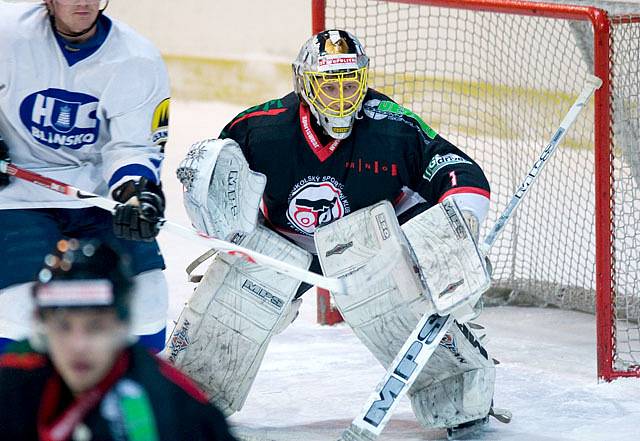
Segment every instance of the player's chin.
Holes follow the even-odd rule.
[[[80,32],[85,29],[92,24],[95,20],[97,16],[95,13],[83,12],[74,13],[73,18],[74,18],[72,27],[74,32]]]
[[[65,369],[60,369],[63,378],[69,387],[71,389],[76,392],[82,392],[88,390],[100,381],[102,374],[101,370],[96,367],[93,363],[87,362],[69,362]]]

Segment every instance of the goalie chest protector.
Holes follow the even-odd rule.
[[[224,128],[220,137],[233,139],[239,143],[251,169],[268,176],[263,199],[263,212],[268,221],[278,230],[286,234],[308,249],[312,249],[311,237],[316,228],[352,212],[385,199],[395,204],[402,200],[404,186],[417,192],[432,206],[446,193],[453,189],[449,171],[456,171],[455,187],[460,188],[473,188],[478,192],[489,195],[488,182],[478,165],[455,146],[440,136],[411,111],[398,105],[382,94],[370,89],[365,97],[363,107],[355,121],[352,135],[339,142],[327,136],[317,135],[322,132],[314,121],[315,117],[300,102],[295,93],[248,109],[237,116]]]

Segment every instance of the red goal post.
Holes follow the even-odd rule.
[[[586,74],[592,72],[603,81],[590,109],[583,113],[529,197],[491,251],[495,287],[486,302],[534,303],[596,313],[598,376],[607,380],[628,376],[640,376],[640,239],[640,176],[640,5],[600,2],[595,6],[540,2],[465,0],[313,0],[312,33],[331,28],[344,28],[359,37],[371,59],[370,85],[415,111],[443,135],[472,155],[486,171],[492,187],[492,209],[484,231],[493,224],[506,202],[582,86]],[[318,319],[322,324],[340,318],[329,302],[328,292],[318,291]]]

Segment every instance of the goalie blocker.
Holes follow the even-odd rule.
[[[323,271],[326,275],[337,276],[350,272],[382,250],[401,247],[404,251],[388,277],[347,296],[336,295],[334,299],[342,315],[358,337],[385,367],[389,366],[424,313],[449,312],[460,315],[461,320],[447,332],[430,360],[409,390],[413,410],[419,422],[426,427],[448,428],[487,417],[491,408],[495,376],[494,363],[468,326],[461,322],[472,317],[473,307],[490,282],[488,272],[459,210],[452,198],[446,200],[415,217],[401,228],[391,205],[385,201],[358,211],[316,230],[315,241]],[[378,401],[374,402],[365,418],[374,426],[382,422],[394,400],[394,387],[402,387],[401,380],[386,384]],[[406,355],[407,369],[417,352]],[[411,345],[411,351],[420,351],[419,345]]]

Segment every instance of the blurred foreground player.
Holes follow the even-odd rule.
[[[130,332],[130,312],[129,303],[131,283],[126,255],[120,256],[111,248],[97,241],[60,241],[56,251],[46,257],[45,264],[33,289],[36,322],[31,340],[12,344],[12,351],[0,356],[0,438],[10,440],[147,440],[208,440],[233,441],[223,417],[207,400],[206,396],[186,376],[133,342],[136,338]]]

